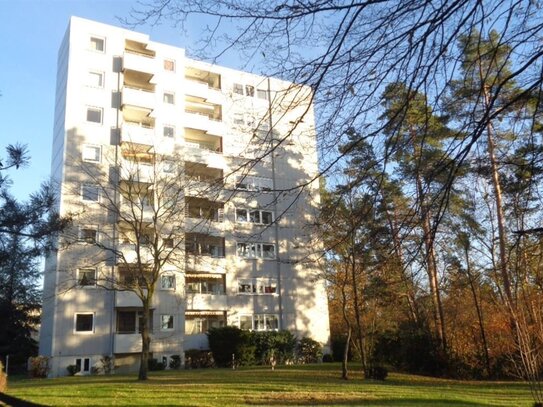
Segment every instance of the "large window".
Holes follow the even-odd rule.
[[[265,259],[275,259],[275,245],[266,243],[243,243],[237,242],[237,256],[239,257],[252,259],[256,258]]]
[[[241,315],[239,318],[239,328],[244,330],[265,331],[277,331],[279,326],[278,321],[278,316],[274,314],[255,314],[253,315]]]
[[[217,274],[203,275],[196,275],[186,274],[186,294],[203,294],[224,295],[225,293],[224,275]]]
[[[103,110],[102,108],[92,107],[87,107],[87,108],[86,118],[87,122],[102,124],[102,116]]]
[[[214,328],[219,328],[224,327],[226,323],[224,315],[185,315],[185,334],[188,335],[202,334],[206,333],[209,329]]]
[[[117,313],[117,334],[128,334],[141,333],[143,315],[142,311],[124,310],[118,310]],[[152,332],[153,320],[153,315],[151,310],[149,321],[150,332]]]
[[[98,202],[99,200],[100,193],[99,192],[99,187],[95,185],[85,184],[84,183],[81,187],[81,196],[83,201],[94,202]]]
[[[254,278],[252,279],[242,279],[238,280],[238,293],[246,295],[267,294],[277,294],[277,282],[275,279],[261,278]]]
[[[74,331],[77,333],[94,333],[94,313],[75,313],[75,327]]]
[[[258,224],[263,224],[270,225],[273,221],[273,212],[264,210],[250,209],[236,209],[236,222],[244,223],[246,222]]]
[[[92,287],[96,285],[96,269],[92,268],[83,268],[78,270],[77,281],[78,281],[78,285],[82,287]]]

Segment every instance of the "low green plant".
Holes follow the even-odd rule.
[[[185,368],[189,369],[205,368],[209,368],[214,366],[214,362],[212,354],[210,351],[197,349],[190,349],[185,352]]]
[[[321,362],[323,355],[322,350],[322,346],[316,341],[308,337],[305,337],[300,340],[298,344],[297,351],[298,361],[303,364],[310,363],[314,363]]]
[[[181,366],[181,359],[180,355],[172,355],[170,359],[169,366],[170,369],[179,369]]]
[[[34,378],[43,378],[47,377],[49,370],[49,357],[43,356],[38,356],[29,358],[29,375]]]
[[[151,358],[148,363],[149,371],[159,371],[164,370],[166,366],[165,365],[164,363],[160,362],[156,359],[155,358]]]
[[[209,345],[215,364],[219,367],[224,367],[241,366],[252,365],[255,361],[255,346],[252,340],[252,336],[249,331],[245,331],[233,326],[228,326],[219,328],[211,328],[207,334]]]
[[[72,364],[73,365],[68,365],[66,368],[70,376],[74,376],[79,370],[77,366]]]

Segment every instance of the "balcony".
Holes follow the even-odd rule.
[[[135,162],[128,160],[120,160],[120,179],[123,181],[135,182],[142,183],[146,183],[150,184],[154,182],[155,176],[154,172],[156,168],[151,164],[146,164],[139,162]]]
[[[186,270],[191,271],[198,271],[210,273],[224,273],[226,270],[226,259],[223,257],[214,257],[207,255],[195,255],[187,254],[186,259]]]
[[[144,124],[131,122],[124,122],[121,127],[121,143],[130,143],[146,145],[151,146],[154,144],[154,138],[155,132],[154,128],[148,126]]]
[[[118,354],[123,353],[134,353],[141,352],[141,334],[137,333],[133,333],[129,334],[115,334],[114,345],[114,353]]]
[[[119,243],[118,249],[122,254],[125,260],[118,259],[117,262],[118,264],[131,263],[137,263],[137,253],[135,244],[127,243]],[[141,259],[142,263],[148,263],[152,262],[152,257],[150,248],[140,245],[139,252]]]
[[[134,292],[128,291],[117,291],[115,294],[115,307],[133,307],[140,308],[142,307],[142,303],[140,299]]]
[[[122,105],[123,109],[127,106],[131,106],[149,111],[149,113],[155,108],[156,104],[155,95],[154,91],[149,90],[141,88],[132,87],[125,84],[122,90]]]
[[[156,60],[153,56],[132,50],[127,49],[124,53],[123,58],[123,71],[129,70],[143,72],[149,74],[154,75],[157,70],[157,64]]]
[[[203,99],[207,102],[215,104],[224,104],[224,96],[219,89],[211,87],[207,82],[196,80],[192,78],[186,77],[185,86],[185,94]]]
[[[186,310],[218,310],[227,311],[227,295],[202,294],[186,294]]]

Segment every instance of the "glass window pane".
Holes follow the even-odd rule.
[[[266,224],[271,224],[273,221],[272,212],[264,211],[262,211],[261,214],[261,223]]]
[[[98,187],[91,185],[83,185],[82,188],[82,199],[86,201],[90,201],[97,202],[99,199],[99,192]]]
[[[234,83],[233,87],[233,91],[234,93],[243,95],[243,86],[241,84],[235,83]]]
[[[102,121],[102,109],[98,108],[87,108],[87,121],[90,122],[97,123],[101,123]]]
[[[254,97],[254,86],[248,85],[247,84],[245,88],[246,92],[246,96]]]
[[[256,210],[257,211],[251,211],[250,214],[250,222],[253,223],[261,223],[260,218],[260,211]]]
[[[80,269],[78,275],[78,284],[81,286],[93,286],[96,284],[96,280],[95,276],[96,272],[95,269]]]
[[[174,316],[172,315],[161,315],[161,330],[170,330],[174,329]]]
[[[247,222],[248,220],[247,212],[249,212],[245,209],[236,209],[236,221],[239,222]]]
[[[252,317],[250,316],[240,316],[240,329],[245,330],[249,330],[253,329],[252,324]]]
[[[263,244],[263,258],[270,259],[274,259],[275,257],[275,246],[272,244]]]
[[[100,162],[101,150],[99,146],[84,146],[83,148],[82,157],[84,161],[96,162]]]
[[[93,328],[93,314],[77,314],[76,317],[76,331],[79,332],[92,332]]]

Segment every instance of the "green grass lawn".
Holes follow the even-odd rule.
[[[151,372],[149,381],[139,383],[134,376],[105,376],[71,377],[55,379],[26,379],[10,378],[8,395],[43,405],[168,405],[195,406],[295,406],[299,405],[314,406],[532,406],[529,388],[526,384],[507,382],[475,382],[448,380],[401,374],[390,374],[385,382],[365,381],[359,372],[351,372],[351,380],[345,382],[339,378],[339,364],[323,364],[318,365],[280,367],[274,371],[262,367],[244,368],[239,370],[213,369]]]

